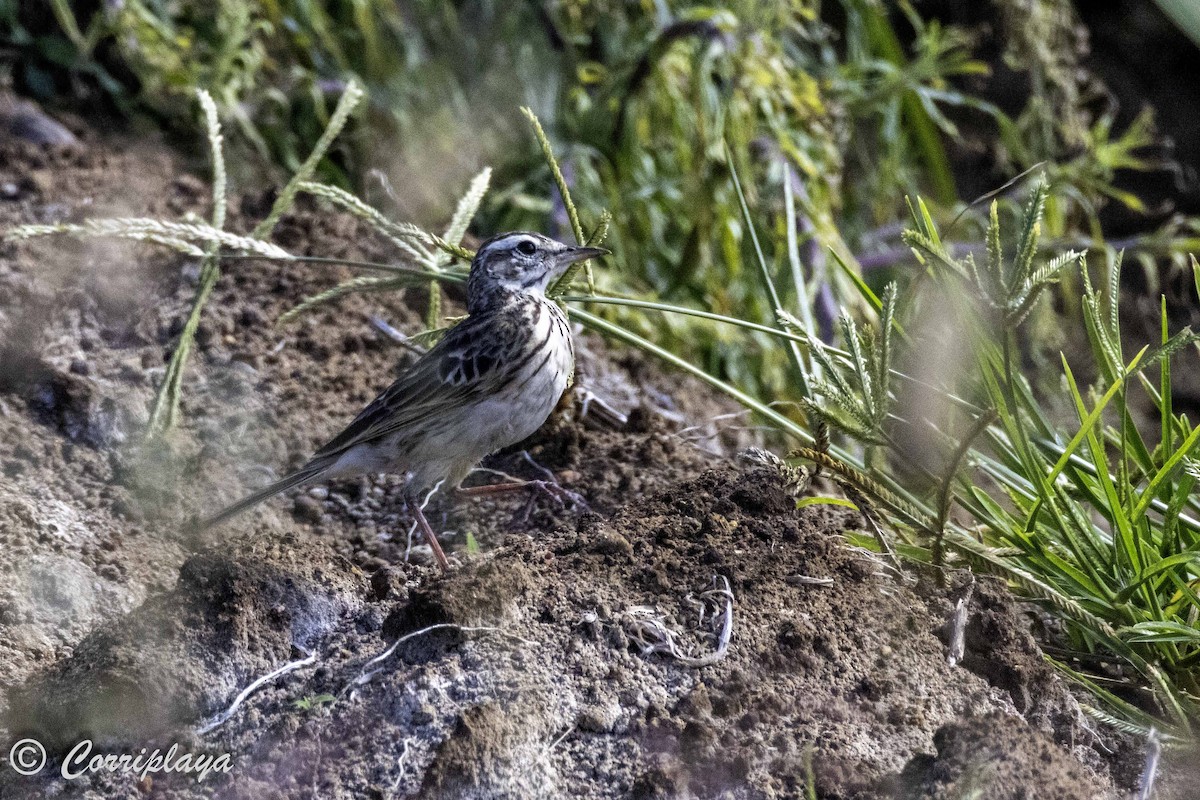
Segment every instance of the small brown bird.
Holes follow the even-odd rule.
[[[418,495],[435,486],[456,490],[470,471],[488,454],[530,436],[545,422],[566,388],[574,367],[574,351],[568,320],[556,303],[545,297],[546,288],[576,262],[608,254],[603,248],[566,245],[536,233],[514,231],[490,238],[475,253],[467,284],[467,317],[374,400],[344,430],[316,452],[303,467],[201,522],[198,529],[207,529],[283,491],[310,482],[374,473],[407,474],[406,500],[442,568],[449,564],[419,505]],[[486,492],[515,488],[510,483],[480,488]]]

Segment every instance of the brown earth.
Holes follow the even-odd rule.
[[[621,429],[605,428],[572,397],[534,438],[487,464],[522,477],[542,477],[523,453],[587,500],[590,510],[516,498],[450,507],[435,498],[431,517],[457,565],[442,576],[408,540],[409,522],[394,478],[332,484],[274,500],[198,543],[180,534],[186,522],[297,465],[413,358],[368,324],[373,314],[410,333],[419,330],[424,294],[355,296],[288,327],[274,324],[279,314],[346,271],[231,260],[206,310],[185,382],[181,426],[162,444],[141,442],[147,410],[195,286],[196,263],[144,246],[57,238],[0,247],[0,748],[28,735],[48,746],[52,762],[40,775],[26,778],[0,762],[0,797],[258,798],[737,797],[904,798],[1117,798],[1136,781],[1142,760],[1136,745],[1088,723],[1067,687],[1042,659],[1027,618],[1001,586],[983,581],[972,588],[965,662],[948,666],[945,628],[960,588],[945,592],[901,580],[841,536],[858,518],[815,505],[800,511],[771,469],[736,466],[727,456],[746,436],[729,408],[693,384],[588,336],[581,340],[580,382],[630,415]],[[162,145],[100,136],[76,122],[80,144],[62,149],[0,141],[0,231],[17,224],[102,216],[207,214],[207,189]],[[178,746],[180,752],[232,755],[230,774],[89,774],[72,781],[56,777],[63,753],[83,738],[112,754]],[[275,241],[297,254],[386,260],[388,249],[351,219],[306,207],[280,225]],[[304,662],[258,688],[220,726],[199,733],[253,681],[290,662]],[[709,653],[731,596],[732,628],[727,654],[704,666],[684,662]],[[232,212],[234,228],[248,228],[267,200],[249,195]],[[652,630],[676,632],[681,659],[654,649]],[[403,636],[394,654],[370,662]]]

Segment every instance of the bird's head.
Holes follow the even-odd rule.
[[[510,291],[541,294],[574,263],[609,253],[604,248],[567,245],[537,233],[520,231],[500,234],[484,242],[478,249],[472,262],[467,288],[468,311],[473,311],[486,305],[488,299],[499,292]]]

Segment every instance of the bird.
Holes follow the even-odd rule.
[[[536,232],[518,231],[495,235],[479,246],[472,260],[466,286],[467,316],[418,359],[300,468],[201,521],[195,529],[205,531],[280,493],[305,484],[366,474],[389,473],[406,475],[405,499],[442,570],[449,564],[416,498],[425,491],[442,488],[468,493],[489,494],[526,485],[509,483],[459,489],[464,478],[487,455],[530,436],[545,422],[567,388],[574,371],[574,348],[568,319],[557,303],[546,296],[547,288],[575,263],[609,254],[605,248],[567,245]]]

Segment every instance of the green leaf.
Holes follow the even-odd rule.
[[[460,244],[487,191],[492,172],[491,167],[485,168],[472,179],[467,191],[459,200],[451,220],[442,237],[445,241],[456,245]],[[451,259],[450,254],[440,250],[436,261],[439,266],[448,264]]]
[[[1128,601],[1135,591],[1147,582],[1167,571],[1173,570],[1177,567],[1192,564],[1200,564],[1200,552],[1191,551],[1166,557],[1147,567],[1139,573],[1137,579],[1120,591],[1114,599],[1117,604],[1122,604]]]
[[[856,511],[860,510],[858,506],[849,500],[844,498],[821,496],[800,498],[796,503],[796,508],[800,509],[812,506],[820,505],[835,506],[848,508]]]
[[[1167,459],[1160,470],[1152,477],[1147,487],[1141,494],[1139,500],[1132,513],[1133,518],[1139,517],[1145,514],[1152,500],[1156,498],[1163,485],[1182,467],[1200,438],[1200,426],[1198,426]]]
[[[1124,378],[1120,378],[1111,385],[1091,412],[1086,414],[1081,421],[1080,427],[1068,444],[1046,479],[1047,483],[1053,483],[1083,441],[1091,432],[1101,417],[1103,410],[1124,385]],[[1069,377],[1071,394],[1077,408],[1082,408],[1083,400],[1074,382],[1073,377]],[[1136,367],[1145,351],[1144,349],[1132,360],[1127,370],[1128,373]],[[1065,369],[1070,376],[1070,367],[1063,355],[1062,360]]]
[[[1133,643],[1187,643],[1200,645],[1200,628],[1169,621],[1156,621],[1140,623],[1124,628],[1121,632],[1126,642]]]

